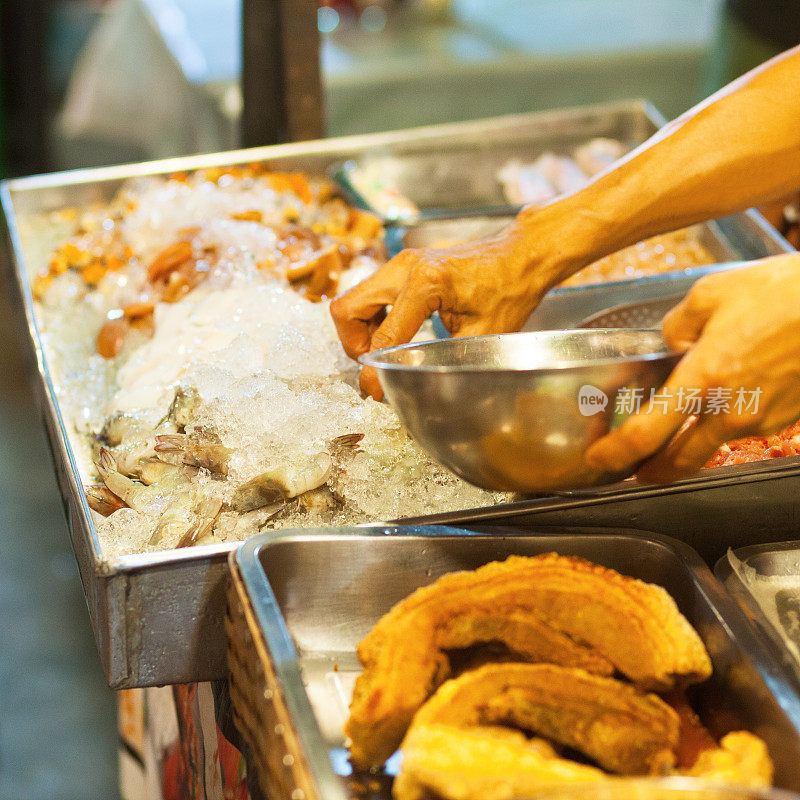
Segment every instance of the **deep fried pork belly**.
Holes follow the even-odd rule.
[[[480,725],[502,725],[526,731],[581,752],[609,772],[625,775],[666,775],[675,763],[675,752],[679,739],[679,719],[677,713],[660,698],[616,679],[591,675],[580,669],[570,669],[548,664],[490,664],[446,682],[415,716],[410,729],[437,723],[462,728]]]
[[[365,669],[356,683],[346,731],[351,740],[351,757],[358,767],[380,766],[397,747],[417,710],[449,674],[448,647],[462,647],[492,638],[529,657],[524,660],[588,668],[590,656],[601,656],[593,670],[608,675],[607,662],[642,688],[666,689],[706,679],[712,668],[703,644],[665,590],[576,558],[550,554],[536,557],[511,557],[503,562],[494,562],[474,571],[452,573],[419,590],[394,607],[359,645],[358,656]]]

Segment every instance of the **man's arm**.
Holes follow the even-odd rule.
[[[652,235],[728,214],[784,196],[800,187],[800,46],[782,54],[741,77],[667,125],[581,191],[549,207],[568,225],[567,214],[571,214],[580,234],[590,237],[593,255],[602,256]],[[537,210],[526,209],[518,216],[518,225],[535,237]],[[573,272],[572,264],[566,264],[555,272],[561,280]]]
[[[493,239],[446,248],[403,251],[373,276],[333,302],[330,309],[346,351],[353,357],[371,350],[407,342],[431,312],[438,310],[446,327],[454,336],[518,330],[547,291],[586,264],[648,236],[726,214],[779,197],[800,186],[800,46],[781,55],[745,75],[672,122],[582,190],[540,209],[524,209],[509,229]],[[362,388],[377,397],[382,393],[374,370],[362,370]]]

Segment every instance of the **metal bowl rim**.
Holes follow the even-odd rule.
[[[586,359],[582,360],[566,359],[549,362],[546,366],[536,367],[526,367],[482,365],[440,365],[424,364],[416,365],[395,363],[381,360],[386,354],[434,345],[447,340],[437,339],[424,342],[414,342],[376,350],[359,356],[358,361],[363,365],[386,371],[411,372],[431,374],[445,374],[518,373],[522,374],[533,373],[542,374],[552,371],[565,371],[633,363],[651,362],[679,357],[684,354],[666,347],[662,350],[638,355]],[[661,334],[660,329],[596,328],[592,329],[567,329],[556,331],[528,331],[464,337],[456,337],[464,341],[491,340],[500,337],[549,337],[555,334],[600,334],[622,332],[643,332]]]

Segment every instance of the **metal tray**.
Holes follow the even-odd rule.
[[[685,294],[701,276],[720,271],[740,267],[741,263],[720,263],[635,279],[553,288],[543,299],[524,326],[524,330],[547,330],[576,327],[586,318],[616,305],[634,300],[638,302],[679,294]],[[698,230],[700,241],[719,262],[747,261],[794,251],[791,245],[771,227],[758,211],[750,210],[700,225]],[[511,222],[512,217],[500,215],[480,215],[473,218],[463,217],[422,221],[407,227],[396,226],[387,232],[387,244],[392,255],[404,247],[429,247],[443,241],[466,241],[496,234]]]
[[[796,498],[800,492],[800,455],[766,461],[703,470],[699,475],[664,486],[642,484],[632,480],[594,489],[576,490],[492,507],[400,520],[401,524],[435,524],[458,525],[477,530],[487,530],[499,524],[509,524],[522,531],[568,525],[590,530],[600,528],[646,529],[677,538],[689,545],[708,563],[715,563],[728,549],[794,538],[797,534]]]
[[[387,223],[451,216],[458,212],[473,215],[483,209],[490,208],[513,213],[521,208],[507,202],[496,174],[508,160],[533,161],[545,152],[568,155],[578,146],[595,137],[608,137],[618,140],[631,149],[645,141],[667,121],[654,106],[642,99],[585,107],[532,114],[517,118],[522,124],[503,124],[502,129],[494,128],[485,139],[450,139],[434,149],[410,143],[402,152],[377,146],[367,149],[334,168],[333,175],[354,202],[378,215]],[[391,177],[390,186],[419,210],[419,214],[405,212],[390,201],[377,195],[359,179],[359,173],[366,165]]]
[[[512,554],[529,555],[550,552],[580,556],[641,579],[664,586],[704,640],[715,668],[711,680],[692,692],[696,708],[715,736],[739,728],[751,730],[766,741],[776,767],[776,786],[800,790],[800,697],[786,681],[779,664],[763,649],[760,633],[749,624],[740,607],[727,595],[695,552],[680,542],[642,532],[637,535],[605,532],[588,535],[567,531],[547,535],[497,531],[493,536],[474,535],[452,528],[427,527],[273,532],[248,539],[230,559],[238,571],[262,631],[293,725],[321,799],[344,800],[345,781],[337,782],[333,774],[346,775],[350,772],[342,732],[354,680],[360,670],[355,654],[356,644],[394,603],[449,571],[474,568]],[[389,797],[389,781],[384,779],[377,796]]]
[[[11,290],[15,295],[14,309],[19,318],[34,393],[47,435],[101,660],[108,682],[114,689],[215,679],[226,675],[223,621],[228,580],[226,557],[235,544],[212,545],[184,550],[107,559],[101,552],[81,487],[77,464],[57,402],[57,394],[46,360],[36,321],[29,279],[38,267],[34,257],[43,244],[36,237],[22,238],[23,222],[66,206],[81,206],[110,200],[125,181],[133,177],[262,160],[282,169],[303,170],[321,175],[334,163],[374,148],[439,151],[453,142],[485,143],[539,125],[540,115],[516,117],[270,147],[131,165],[52,174],[2,182],[0,192],[11,249]],[[481,524],[515,517],[514,524],[563,525],[646,527],[686,538],[703,549],[705,558],[717,558],[727,547],[774,540],[793,520],[790,498],[800,489],[800,457],[760,464],[718,469],[693,481],[666,488],[641,487],[628,483],[595,494],[540,498],[507,505],[424,518],[415,522],[452,522]],[[630,102],[592,111],[592,120],[629,113],[643,105]],[[552,129],[568,131],[582,116],[566,111],[560,123],[557,114],[544,115]]]
[[[800,691],[800,595],[800,540],[746,547],[729,552],[717,562],[713,571],[719,579],[769,637],[775,653],[783,664],[796,689]],[[739,566],[747,570],[753,570],[757,576],[780,579],[756,592],[751,585],[740,573]]]

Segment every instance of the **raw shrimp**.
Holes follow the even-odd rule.
[[[324,485],[305,492],[298,496],[298,502],[308,513],[317,514],[321,514],[335,509],[341,507],[342,503],[331,490],[328,486]]]
[[[269,469],[239,487],[234,493],[231,505],[237,511],[244,512],[290,499],[323,485],[329,476],[333,460],[328,452],[314,454],[308,461],[298,465],[280,465]]]
[[[198,408],[202,401],[198,391],[193,387],[184,388],[179,386],[176,390],[174,398],[167,412],[166,418],[172,421],[177,426],[178,430],[182,430],[191,423],[196,414]]]
[[[126,504],[103,484],[96,484],[84,487],[84,491],[90,508],[105,517],[109,516],[116,511],[127,506]]]
[[[180,540],[194,526],[194,517],[192,511],[192,507],[194,500],[193,493],[185,492],[173,498],[160,516],[153,534],[148,543],[152,546],[158,546],[162,541],[173,542]]]
[[[108,446],[111,450],[119,472],[129,477],[140,478],[147,484],[155,483],[164,472],[158,468],[149,466],[158,463],[158,455],[155,448],[156,442],[156,429],[131,414],[117,413],[107,420],[97,438],[97,446]],[[176,427],[169,421],[161,427],[163,434],[168,434]]]
[[[185,490],[191,484],[186,475],[176,468],[168,472],[156,483],[149,486],[131,479],[120,472],[114,457],[107,448],[101,447],[95,461],[95,465],[107,488],[132,509],[147,514],[160,515],[171,502],[176,491]]]
[[[207,542],[216,539],[212,532],[213,526],[222,508],[222,501],[217,498],[204,497],[197,506],[194,524],[183,535],[178,542],[177,547],[185,547]]]
[[[261,530],[271,518],[278,514],[285,506],[285,502],[281,502],[255,509],[248,512],[240,513],[222,510],[214,527],[214,531],[228,539],[240,539],[247,535]]]
[[[163,541],[174,543],[174,547],[185,547],[196,544],[198,540],[209,536],[222,507],[222,499],[202,495],[198,498],[196,491],[186,491],[177,496],[161,514],[155,531],[149,542],[152,547],[158,545]]]
[[[193,429],[191,433],[159,435],[155,437],[155,452],[162,460],[169,460],[176,455],[182,463],[204,468],[215,474],[228,475],[228,463],[233,452],[230,448],[224,446],[219,436],[214,432],[198,426]]]
[[[156,441],[153,435],[142,438],[131,439],[113,448],[112,452],[119,472],[128,477],[140,477],[144,465],[157,460],[155,448]]]
[[[161,461],[148,461],[141,464],[139,471],[139,477],[142,483],[149,485],[154,484],[162,480],[169,474],[174,472],[178,469],[175,465]]]
[[[121,444],[124,440],[134,438],[141,438],[152,430],[149,426],[133,414],[118,411],[106,420],[98,436],[98,440],[111,447],[115,447]]]

